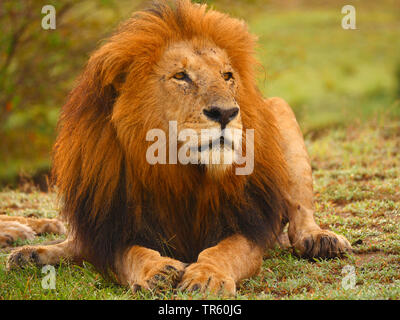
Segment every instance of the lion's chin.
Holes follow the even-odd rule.
[[[211,149],[200,153],[201,156],[200,161],[201,164],[205,165],[207,174],[214,178],[219,179],[226,175],[229,171],[230,173],[233,164],[236,160],[236,152],[229,148],[217,148],[215,149]]]

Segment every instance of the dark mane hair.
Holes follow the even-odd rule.
[[[179,0],[171,2],[158,1],[150,9],[136,13],[101,47],[93,53],[78,83],[63,108],[59,122],[59,133],[54,149],[53,174],[63,203],[62,214],[69,224],[71,231],[84,255],[97,269],[105,274],[115,269],[115,260],[131,245],[142,245],[186,262],[195,261],[200,251],[235,233],[242,234],[259,245],[265,246],[272,243],[281,225],[282,216],[286,214],[285,192],[288,184],[287,170],[279,145],[279,135],[274,118],[256,87],[254,69],[257,62],[254,57],[255,36],[250,35],[245,24],[224,14],[206,9],[205,5],[192,4],[189,0]],[[240,74],[243,84],[236,98],[241,108],[243,127],[255,129],[255,169],[251,176],[236,176],[233,170],[219,180],[212,179],[197,166],[167,165],[148,165],[141,150],[146,150],[146,130],[158,127],[158,123],[150,123],[143,114],[143,110],[152,110],[151,87],[147,80],[153,66],[160,58],[167,45],[178,40],[206,39],[226,51],[234,68]],[[135,89],[129,96],[130,105],[141,105],[132,112],[124,100],[125,84]],[[115,113],[114,106],[117,102],[126,108],[120,108],[123,115]]]

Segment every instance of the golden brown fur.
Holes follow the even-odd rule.
[[[261,264],[263,248],[272,244],[286,222],[294,222],[289,234],[301,253],[316,256],[335,256],[348,244],[339,246],[332,240],[323,245],[316,244],[312,253],[304,243],[310,234],[301,231],[315,232],[317,243],[321,232],[312,217],[312,187],[306,186],[306,200],[296,194],[303,181],[298,174],[308,176],[309,163],[300,132],[295,133],[287,142],[282,136],[288,134],[281,127],[293,120],[289,112],[278,119],[281,103],[264,100],[256,86],[254,68],[257,64],[254,55],[255,40],[243,22],[184,0],[168,3],[162,1],[155,4],[149,10],[137,13],[119,28],[109,41],[92,55],[84,72],[62,111],[57,141],[54,148],[54,177],[64,203],[62,214],[71,227],[68,244],[63,244],[66,256],[74,260],[87,259],[106,275],[110,270],[121,283],[129,284],[132,288],[151,287],[155,279],[161,275],[179,283],[182,289],[235,292],[235,283],[256,273]],[[168,121],[177,120],[179,128],[199,129],[214,125],[202,112],[214,104],[224,109],[237,106],[241,112],[227,126],[254,130],[254,172],[248,176],[235,175],[236,164],[219,169],[195,165],[167,164],[150,165],[146,160],[146,151],[152,142],[145,142],[148,130],[158,128],[168,131]],[[29,249],[10,256],[9,267],[15,266],[16,256],[29,261]],[[171,76],[183,68],[190,76],[190,81],[177,81]],[[303,163],[292,169],[291,156],[299,150]],[[40,264],[53,260],[46,254],[55,250],[43,247]],[[234,78],[230,80],[220,76],[232,71]],[[309,218],[295,220],[300,215]]]
[[[14,216],[0,215],[0,248],[11,246],[15,241],[20,240],[33,240],[36,235],[48,233],[59,234],[65,234],[65,228],[63,224],[59,220],[55,219],[40,219],[25,217],[18,216]]]

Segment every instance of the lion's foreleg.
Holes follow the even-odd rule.
[[[73,240],[68,239],[60,243],[50,245],[40,246],[25,246],[16,249],[11,252],[8,258],[7,263],[7,269],[9,270],[23,267],[26,265],[31,264],[39,266],[44,265],[54,265],[58,264],[63,259],[67,261],[77,262],[81,261],[78,253],[77,255],[77,248]]]
[[[349,243],[344,237],[327,230],[322,230],[316,223],[314,219],[313,186],[312,171],[309,157],[306,148],[302,134],[293,112],[288,104],[283,100],[279,98],[272,98],[266,101],[268,105],[274,112],[282,139],[282,147],[286,161],[288,165],[290,183],[289,198],[289,228],[288,232],[290,241],[293,246],[301,255],[309,257],[332,257],[337,256],[352,248]]]
[[[117,267],[118,272],[117,277],[122,284],[130,286],[133,292],[135,292],[139,289],[152,289],[156,288],[163,289],[169,289],[175,286],[179,281],[185,268],[185,264],[177,260],[167,257],[160,256],[160,253],[154,250],[139,246],[133,246],[123,255],[118,264]]]
[[[234,295],[236,292],[236,283],[243,279],[251,277],[259,272],[262,262],[263,249],[240,235],[234,235],[222,241],[215,246],[204,250],[199,254],[197,262],[187,267],[179,287],[183,290],[206,292],[210,292],[216,294],[225,294]]]

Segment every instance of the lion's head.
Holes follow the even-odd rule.
[[[242,131],[242,124],[240,114],[240,106],[237,101],[241,85],[241,76],[234,68],[226,51],[220,48],[211,40],[197,38],[169,43],[148,76],[146,92],[148,96],[140,98],[146,103],[142,121],[146,121],[158,129],[168,133],[170,138],[175,133],[180,152],[186,152],[191,164],[206,164],[206,172],[213,174],[228,168],[235,159],[242,136],[238,134],[233,134],[234,130]],[[128,79],[119,90],[120,96],[113,107],[112,121],[122,137],[126,132],[125,123],[132,121],[132,112],[142,107],[143,102],[126,109],[133,97],[137,94],[136,84]],[[220,157],[220,161],[211,161],[216,152]],[[171,122],[176,122],[176,132],[170,127]],[[209,133],[210,141],[206,141],[205,132]],[[152,128],[145,126],[148,130]]]
[[[269,243],[280,224],[280,216],[285,209],[284,194],[287,181],[286,171],[274,118],[267,108],[255,84],[254,67],[256,63],[253,53],[255,37],[248,33],[245,23],[187,0],[176,0],[169,4],[164,1],[157,2],[149,9],[135,14],[101,47],[92,55],[80,80],[63,109],[59,124],[59,133],[54,150],[54,176],[64,202],[62,213],[71,226],[71,231],[96,266],[103,271],[113,267],[115,257],[130,245],[138,244],[153,248],[187,261],[195,258],[199,251],[232,233],[239,232],[260,243]],[[254,129],[254,172],[249,176],[239,176],[234,173],[235,164],[209,166],[175,163],[151,165],[146,157],[146,151],[152,143],[148,138],[148,131],[157,128],[171,134],[169,124],[175,120],[179,132],[185,129],[198,133],[205,129],[215,128],[218,132],[214,138],[220,141],[227,129]],[[231,152],[235,155],[239,140],[233,137],[232,149],[213,144],[207,157],[218,151],[227,157]],[[204,152],[201,145],[196,147],[198,157]],[[185,143],[178,135],[178,145]]]

